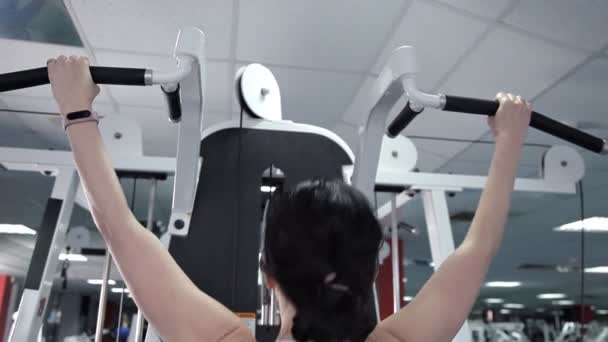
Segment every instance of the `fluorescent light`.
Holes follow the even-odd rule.
[[[274,186],[261,186],[260,189],[261,192],[274,192],[276,189],[276,187]]]
[[[562,305],[566,306],[570,305],[574,305],[576,303],[572,300],[556,300],[558,301],[553,301],[553,304],[556,305]]]
[[[523,309],[525,306],[523,304],[511,303],[507,303],[503,305],[504,308],[513,309]]]
[[[510,314],[511,312],[511,310],[507,309],[501,309],[500,312],[502,314]]]
[[[539,294],[537,297],[537,298],[542,299],[561,299],[566,298],[566,295],[561,293],[545,293],[543,294]]]
[[[18,224],[0,224],[0,233],[7,234],[33,235],[36,235],[36,231],[26,226]]]
[[[486,298],[484,301],[489,304],[500,304],[504,302],[504,300],[500,298]]]
[[[570,232],[580,232],[584,226],[585,231],[590,232],[608,232],[608,218],[604,217],[592,217],[577,221],[567,224],[561,226],[554,229],[555,231]]]
[[[412,301],[413,299],[413,297],[409,296],[404,296],[403,299],[403,301],[408,302]]]
[[[74,262],[84,262],[88,261],[88,258],[85,256],[81,254],[72,254],[60,253],[59,258],[59,260],[64,261],[66,260]]]
[[[102,285],[103,281],[102,279],[88,279],[87,282],[88,284],[95,285]],[[109,279],[107,283],[112,286],[115,285],[116,285],[116,281],[114,280]]]
[[[585,273],[608,273],[608,266],[596,266],[598,267],[585,268]]]
[[[608,315],[608,310],[596,310],[595,312],[599,315]]]
[[[487,282],[486,285],[488,287],[500,287],[509,288],[521,286],[521,282],[511,281],[493,281],[491,282]]]
[[[127,288],[112,288],[111,291],[113,293],[130,293],[129,289]]]

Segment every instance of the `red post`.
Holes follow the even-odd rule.
[[[11,286],[11,278],[6,275],[0,275],[0,338],[4,337],[5,331],[4,332],[6,319],[10,319],[8,311],[9,302],[10,298]]]
[[[380,266],[378,276],[376,280],[380,310],[380,316],[382,320],[393,314],[393,287],[392,282],[393,276],[391,260],[393,251],[391,250],[388,256],[383,261]],[[400,274],[398,275],[400,287],[400,307],[404,306],[403,296],[405,296],[405,287],[402,280],[404,275],[403,267],[400,267]],[[399,260],[402,261],[404,256],[403,251],[403,244],[401,240],[399,242]],[[384,242],[390,246],[390,239]]]

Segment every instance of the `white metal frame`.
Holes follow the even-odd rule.
[[[60,251],[63,247],[74,202],[88,210],[88,205],[80,186],[72,153],[68,151],[51,151],[31,149],[0,147],[0,164],[9,170],[37,172],[56,177],[51,198],[62,200],[62,206],[46,261],[39,289],[24,289],[19,308],[19,313],[12,330],[10,341],[24,341],[29,342],[37,340],[57,267]],[[176,174],[176,158],[143,156],[142,148],[141,133],[138,126],[130,120],[115,116],[109,116],[102,119],[100,123],[100,131],[115,169],[122,171],[164,173],[170,175]],[[120,132],[122,136],[120,140],[114,138],[115,132]]]
[[[51,199],[61,200],[61,208],[55,226],[54,232],[40,281],[31,288],[26,287],[23,292],[19,306],[18,316],[9,337],[9,341],[36,341],[44,316],[56,271],[59,262],[58,258],[63,246],[63,241],[65,237],[72,212],[79,180],[75,169],[68,167],[61,167],[58,171],[51,195]]]
[[[344,176],[372,202],[376,184],[421,191],[434,264],[437,268],[455,248],[445,194],[448,191],[460,191],[464,189],[483,189],[488,177],[480,176],[425,173],[412,172],[418,154],[412,152],[412,143],[403,137],[397,137],[404,140],[401,144],[397,142],[384,141],[386,125],[392,108],[402,97],[407,96],[412,109],[420,110],[426,107],[442,108],[446,99],[439,95],[425,94],[417,89],[414,77],[417,71],[414,47],[400,47],[393,53],[372,87],[368,105],[369,111],[360,137],[355,166],[344,166]],[[575,150],[565,147],[557,147],[546,154],[543,165],[548,166],[550,170],[544,170],[542,179],[516,178],[514,190],[519,191],[571,194],[576,193],[576,183],[584,173],[584,166],[582,158]],[[412,197],[405,191],[394,195],[390,201],[377,209],[377,215],[384,225],[395,226],[395,210],[409,201]],[[453,341],[464,342],[471,341],[471,333],[466,321]],[[399,286],[394,286],[395,303],[399,303]],[[399,154],[399,149],[405,157],[401,160],[394,160]],[[393,269],[398,268],[398,260],[393,260]],[[394,250],[396,239],[393,235],[392,244]],[[401,170],[397,162],[402,162]]]

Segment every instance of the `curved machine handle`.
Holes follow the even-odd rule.
[[[145,79],[150,78],[150,74],[146,69],[134,68],[102,67],[92,66],[90,69],[93,81],[98,84],[130,85],[133,86],[142,86],[151,84]],[[4,74],[0,74],[0,92],[15,90],[49,84],[48,72],[46,67],[31,69]]]
[[[531,119],[530,126],[549,134],[594,152],[604,154],[608,154],[608,143],[604,140],[590,134],[557,121],[537,112],[533,112]],[[447,111],[494,116],[499,107],[498,101],[445,95],[442,110]],[[420,113],[412,110],[408,101],[405,109],[388,125],[387,134],[394,137],[398,134]]]

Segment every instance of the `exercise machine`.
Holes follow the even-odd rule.
[[[204,106],[205,78],[205,37],[202,31],[196,28],[190,27],[179,31],[173,55],[177,63],[176,70],[167,72],[144,69],[90,66],[92,78],[98,84],[112,84],[138,86],[160,85],[166,97],[169,109],[169,119],[178,125],[177,157],[171,166],[171,173],[175,173],[174,193],[169,228],[173,232],[178,235],[186,235],[189,229],[194,199],[194,193],[199,164],[199,150]],[[46,67],[0,75],[0,92],[31,87],[50,83]],[[62,165],[69,165],[74,172],[72,157],[68,151],[64,155],[50,154],[51,152],[30,151],[29,159],[20,159],[25,163],[33,163],[54,165],[58,159],[63,159]],[[34,336],[27,332],[32,328],[23,319],[19,319],[13,335],[14,341],[34,341]],[[23,304],[24,308],[38,308],[38,321],[46,305],[37,305],[38,301],[32,299]],[[152,162],[148,160],[148,164],[144,163],[138,164],[139,170],[156,170]],[[106,262],[106,270],[111,266],[109,253]],[[44,249],[40,249],[41,259],[47,256]],[[116,169],[121,169],[120,162],[114,160]],[[99,328],[95,340],[100,341],[101,336]],[[141,148],[141,140],[132,146]],[[65,228],[58,232],[59,236],[65,233]],[[103,296],[107,283],[101,288]],[[54,260],[53,255],[49,255],[48,260]],[[39,293],[31,298],[41,297]],[[77,184],[77,177],[72,182]],[[142,329],[143,321],[138,331]],[[70,187],[69,191],[76,191]],[[67,210],[65,216],[69,217]]]
[[[53,189],[46,206],[42,222],[39,228],[30,265],[28,269],[17,317],[9,341],[35,341],[44,319],[53,282],[59,262],[59,256],[65,245],[71,213],[75,203],[84,208],[89,208],[81,188],[71,152],[67,151],[53,151],[30,149],[0,147],[0,164],[8,170],[38,172],[46,176],[55,178]],[[142,155],[142,135],[136,122],[115,116],[101,118],[100,131],[117,172],[129,174],[175,174],[176,158],[156,157],[147,157]],[[106,275],[101,294],[106,292],[108,278]],[[105,301],[100,301],[100,308],[105,306]],[[120,139],[116,138],[116,133],[120,133]]]
[[[426,107],[458,112],[488,115],[494,115],[498,107],[498,102],[464,97],[428,94],[418,90],[415,80],[417,71],[415,47],[405,46],[395,50],[372,86],[366,109],[366,118],[356,155],[355,166],[344,166],[344,177],[363,192],[372,203],[375,188],[391,189],[394,194],[389,202],[378,208],[377,216],[382,223],[391,227],[391,244],[393,251],[397,249],[397,223],[395,211],[411,199],[411,190],[418,190],[423,202],[433,262],[435,269],[455,250],[445,192],[461,191],[465,189],[483,189],[487,177],[479,176],[414,172],[417,156],[414,144],[399,133]],[[554,146],[545,153],[542,162],[542,177],[537,179],[517,178],[513,190],[518,191],[570,194],[576,193],[576,184],[584,175],[584,161],[577,151],[567,146]],[[534,111],[530,126],[596,153],[608,154],[608,143],[604,140],[564,124]],[[471,332],[466,322],[453,341],[463,342],[471,340]],[[398,277],[393,278],[393,310],[397,311],[400,298]],[[392,109],[403,97],[408,100],[406,105],[391,122],[387,122]],[[392,262],[393,274],[402,267],[397,253],[393,253]]]

